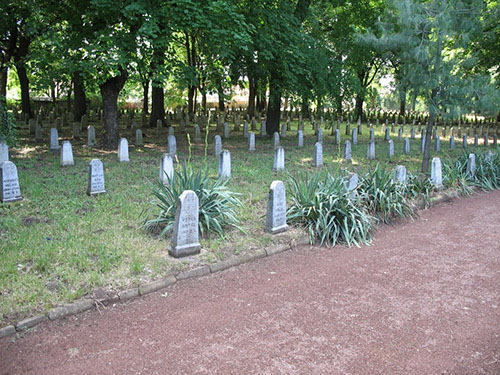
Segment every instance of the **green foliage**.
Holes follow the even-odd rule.
[[[340,242],[357,246],[370,241],[370,232],[373,228],[374,220],[362,207],[357,205],[352,193],[347,188],[347,179],[339,174],[332,175],[328,173],[317,172],[311,175],[306,173],[300,174],[296,177],[289,176],[289,194],[292,198],[292,204],[288,210],[287,215],[288,222],[299,224],[306,229],[311,243],[318,242],[322,245],[333,246]]]
[[[224,232],[227,227],[232,227],[242,230],[239,225],[240,221],[238,214],[238,209],[242,208],[242,202],[237,198],[238,194],[231,191],[226,187],[227,179],[220,179],[213,181],[208,177],[207,173],[200,170],[196,172],[184,165],[181,172],[176,172],[173,178],[169,178],[169,184],[165,185],[159,183],[157,187],[153,190],[153,194],[156,199],[155,204],[158,214],[150,214],[144,219],[143,226],[147,231],[159,234],[163,239],[173,229],[179,196],[186,190],[193,190],[199,198],[199,230],[202,235],[208,235],[211,231],[224,238]]]
[[[469,185],[470,184],[469,179],[470,177],[467,173],[467,157],[468,157],[465,153],[456,160],[448,160],[444,161],[442,165],[443,169],[443,183],[446,187],[458,190],[461,194],[466,195],[470,195],[474,192]]]
[[[400,183],[393,178],[393,173],[388,171],[377,164],[375,167],[360,177],[359,186],[357,190],[361,201],[368,211],[377,217],[385,223],[389,223],[398,217],[407,218],[413,218],[414,214],[414,209],[407,198],[405,192]]]
[[[7,144],[11,146],[15,144],[17,140],[17,128],[12,114],[8,113],[6,105],[4,103],[4,98],[0,97],[0,138],[3,138]]]
[[[426,207],[428,207],[430,200],[430,193],[434,190],[434,186],[431,181],[426,175],[422,174],[415,174],[408,172],[407,175],[407,179],[406,183],[402,186],[405,196],[410,200],[423,199],[424,205]]]

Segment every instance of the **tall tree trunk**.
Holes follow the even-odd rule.
[[[192,114],[194,111],[194,99],[196,87],[194,86],[190,86],[188,90],[188,114]]]
[[[8,67],[6,66],[0,70],[0,100],[2,100],[2,102],[6,103],[7,87]]]
[[[247,112],[251,119],[255,114],[255,103],[257,84],[256,86],[256,81],[253,77],[249,76],[249,90],[248,107]]]
[[[143,88],[143,100],[142,113],[143,115],[147,115],[149,112],[149,90],[150,82],[149,80],[145,80],[142,84]]]
[[[306,98],[302,97],[301,106],[301,114],[303,118],[304,118],[308,117],[310,113],[309,104],[308,100]]]
[[[163,125],[165,122],[165,118],[164,95],[164,91],[162,86],[158,83],[153,83],[152,92],[152,103],[151,114],[149,124],[150,128],[156,126],[157,120],[161,120]]]
[[[71,97],[73,89],[73,82],[71,79],[70,84],[70,85],[68,89],[67,100],[67,111],[70,112],[71,110]]]
[[[80,122],[82,117],[87,111],[87,106],[85,88],[84,81],[80,71],[78,71],[73,73],[74,93],[74,118],[76,122]]]
[[[275,72],[271,72],[270,81],[269,88],[270,86],[269,101],[267,110],[266,123],[266,130],[268,135],[272,135],[276,132],[279,132],[280,126],[280,113],[281,107],[282,87],[281,89],[282,78]]]
[[[405,116],[406,108],[406,90],[402,89],[400,93],[400,111],[399,111],[400,116]]]
[[[26,70],[23,63],[21,62],[16,64],[16,68],[18,75],[20,83],[21,91],[21,106],[23,114],[28,114],[29,118],[33,118],[30,102],[29,80],[27,76]]]
[[[219,85],[217,90],[218,92],[218,106],[220,111],[223,112],[225,111],[225,107],[224,96],[223,90],[221,85]]]
[[[364,98],[362,95],[358,94],[356,97],[356,103],[355,105],[357,118],[361,118],[362,120],[363,112],[363,108]]]
[[[128,77],[128,72],[125,70],[120,70],[120,75],[110,78],[100,85],[100,90],[103,103],[103,123],[104,131],[103,146],[109,149],[117,147],[119,137],[118,106],[117,102],[119,94],[123,87]]]

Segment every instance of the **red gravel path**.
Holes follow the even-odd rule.
[[[306,247],[267,258],[217,274],[182,282],[169,289],[167,298],[160,292],[98,312],[94,311],[63,320],[45,323],[18,340],[6,339],[0,340],[0,374],[191,374],[195,373],[246,374],[500,374],[500,192],[496,191],[444,204],[424,212],[416,222],[381,228],[376,235],[373,246],[349,249],[342,247],[327,249]]]

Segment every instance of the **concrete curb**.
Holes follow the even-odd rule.
[[[0,328],[0,338],[10,336],[36,326],[44,321],[60,319],[86,311],[99,306],[100,305],[105,306],[116,302],[129,300],[164,289],[182,280],[201,277],[214,273],[220,272],[225,270],[251,261],[269,256],[293,249],[297,246],[310,244],[306,236],[297,241],[293,240],[290,244],[282,244],[263,249],[259,249],[252,253],[247,253],[232,257],[216,263],[199,267],[181,272],[176,277],[170,276],[147,283],[141,284],[137,287],[121,291],[116,295],[101,299],[91,299],[85,298],[62,306],[56,307],[48,311],[44,314],[27,318],[13,325],[8,325],[4,327]]]

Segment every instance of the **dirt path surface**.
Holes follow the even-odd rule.
[[[331,249],[307,247],[283,253],[202,278],[177,283],[164,297],[160,292],[97,312],[93,311],[59,321],[45,323],[16,340],[4,339],[0,341],[0,374],[218,374],[500,374],[500,191],[454,201],[423,212],[417,221],[379,229],[372,246],[352,249],[338,246]]]

